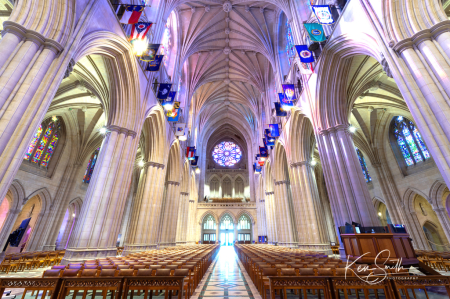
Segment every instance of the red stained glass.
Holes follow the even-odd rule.
[[[37,163],[39,163],[41,157],[48,141],[51,135],[52,135],[54,125],[52,122],[47,129],[45,133],[45,134],[41,140],[37,149],[33,157],[32,162]]]
[[[40,125],[31,142],[24,157],[25,160],[30,160],[31,157],[35,147],[41,135],[43,130],[42,125]]]

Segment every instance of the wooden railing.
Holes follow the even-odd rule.
[[[171,297],[177,293],[179,299],[183,297],[184,276],[158,276],[136,277],[129,277],[79,278],[4,278],[0,279],[0,299],[6,289],[24,289],[24,293],[29,292],[36,293],[35,298],[64,299],[69,293],[73,292],[73,299],[79,292],[85,299],[87,292],[93,292],[93,298],[95,297],[95,293],[98,292],[102,294],[103,299],[107,297],[118,299],[130,297],[132,298],[135,291],[144,291],[145,299],[151,297],[152,291],[161,291],[165,292],[165,298]]]
[[[429,294],[437,295],[441,298],[450,298],[450,277],[442,276],[388,276],[384,279],[381,277],[374,277],[366,280],[356,277],[331,277],[309,276],[294,277],[282,276],[268,277],[270,282],[270,298],[273,299],[282,291],[281,298],[286,298],[286,290],[295,290],[301,293],[301,298],[316,297],[318,294],[319,298],[329,299],[348,298],[350,294],[364,295],[360,298],[369,298],[369,296],[375,296],[374,298],[398,299],[405,298],[416,298],[416,293],[424,293],[425,296],[419,296],[418,298],[429,298]],[[441,287],[441,290],[436,290],[437,287]],[[375,283],[374,279],[379,279]],[[266,294],[262,294],[264,299]]]

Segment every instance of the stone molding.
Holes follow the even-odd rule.
[[[311,161],[301,161],[299,162],[291,163],[291,167],[305,166],[313,168],[316,166],[314,165],[313,164],[312,166]]]
[[[287,180],[282,180],[284,181],[277,181],[273,182],[275,183],[275,185],[287,184],[291,183]]]
[[[348,129],[349,125],[344,124],[340,124],[326,129],[320,129],[319,127],[318,134],[324,136],[325,136],[331,133],[334,133],[340,131],[344,131],[348,132]]]
[[[144,167],[145,168],[149,168],[147,167],[151,166],[163,169],[165,168],[165,165],[163,164],[158,163],[150,161],[149,162],[145,162]]]
[[[410,37],[400,41],[396,43],[393,47],[394,51],[400,54],[407,49],[413,48],[414,45],[419,46],[423,41],[430,40],[430,42],[433,38],[437,38],[442,33],[450,31],[450,20],[446,20],[434,25],[428,29],[421,30]]]
[[[128,136],[132,136],[132,138],[135,138],[137,134],[135,131],[131,130],[121,127],[115,125],[111,125],[107,127],[107,130],[111,132],[113,131],[118,133],[121,134],[126,134]]]
[[[189,196],[189,193],[187,192],[180,192],[180,195]]]
[[[199,209],[202,208],[240,208],[238,209],[245,208],[245,209],[252,208],[256,208],[256,203],[252,202],[248,202],[250,203],[199,203],[197,208]]]
[[[180,184],[179,182],[171,181],[166,181],[165,184],[167,185],[171,184],[177,186],[181,185]]]
[[[193,200],[189,200],[189,203],[195,203],[195,201]]]
[[[18,23],[9,20],[2,23],[4,28],[2,32],[2,37],[6,33],[10,33],[14,34],[19,37],[26,40],[30,40],[34,42],[40,46],[44,45],[44,48],[47,48],[54,52],[56,55],[62,52],[64,48],[61,44],[51,39],[46,38],[45,36],[40,33],[33,30],[29,30],[22,25]]]
[[[272,192],[265,192],[266,195],[273,195],[274,193],[274,191],[270,191]]]

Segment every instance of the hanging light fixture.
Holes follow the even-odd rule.
[[[140,167],[143,167],[145,164],[143,160],[141,160],[138,162],[138,166]]]
[[[104,127],[103,127],[99,129],[100,134],[105,134],[107,131],[108,130]]]
[[[200,174],[200,169],[198,166],[195,170],[195,172],[196,174]]]
[[[355,127],[352,125],[350,125],[349,128],[348,128],[351,133],[355,133],[356,131],[356,127]]]

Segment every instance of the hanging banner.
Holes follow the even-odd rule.
[[[155,59],[154,60],[149,62],[146,69],[148,71],[155,72],[160,70],[160,68],[164,55],[156,55]]]
[[[300,69],[301,73],[305,75],[309,75],[313,73],[314,73],[314,69],[312,65],[312,63],[301,63],[301,67],[302,66]]]
[[[329,25],[334,24],[335,20],[333,18],[330,6],[328,5],[312,5],[312,9],[318,20],[320,24],[327,25]]]
[[[289,111],[294,105],[293,101],[292,100],[288,100],[286,96],[282,93],[279,93],[279,98],[282,110]]]
[[[260,167],[264,166],[265,162],[266,161],[260,161],[262,160],[258,161],[259,166],[262,166]]]
[[[191,160],[190,164],[191,162],[191,166],[197,166],[198,162],[198,160],[199,156],[194,156],[194,158],[195,159]]]
[[[177,108],[178,107],[174,107],[175,102],[174,99],[176,92],[172,92],[171,90],[168,95],[166,100],[163,101],[162,104],[165,110],[169,111],[167,114],[167,116],[171,116],[169,112]]]
[[[178,122],[179,116],[180,111],[179,110],[181,109],[174,109],[171,114],[172,115],[168,117],[168,121],[174,122]]]
[[[263,158],[267,158],[268,156],[268,149],[265,147],[259,147],[260,157]]]
[[[321,42],[326,40],[326,39],[322,25],[317,23],[305,23],[304,26],[308,33],[311,40],[311,41],[316,42]]]
[[[288,101],[294,101],[296,99],[295,88],[294,84],[282,84],[282,87],[285,95]]]
[[[168,98],[170,90],[172,86],[172,83],[162,83],[159,85],[159,89],[157,94],[157,98],[162,100],[166,100]]]
[[[301,62],[304,63],[310,63],[314,62],[314,58],[313,53],[309,50],[307,45],[296,45],[295,47],[299,56]]]
[[[279,102],[275,102],[276,116],[282,117],[286,117],[287,116],[287,112],[281,109],[281,104]]]
[[[271,137],[275,137],[275,138],[280,136],[279,127],[279,125],[277,124],[269,124],[270,135]]]
[[[188,159],[189,160],[193,160],[195,155],[195,147],[187,147],[186,150],[186,156]]]
[[[137,39],[144,40],[144,39],[146,36],[153,23],[139,22],[135,24],[133,24],[131,31],[130,40]]]
[[[160,45],[161,44],[149,44],[147,50],[145,51],[139,56],[141,61],[152,61],[156,59],[157,53],[159,49]]]
[[[270,138],[266,137],[267,138],[263,138],[263,141],[267,148],[269,146],[271,147],[275,146],[275,140],[274,138]]]
[[[179,123],[175,124],[175,136],[183,136],[184,134],[185,129],[186,125],[185,123]]]
[[[124,24],[134,24],[139,22],[139,19],[144,10],[145,6],[141,5],[125,5],[125,10],[120,22]]]

